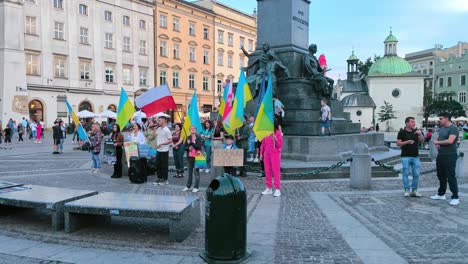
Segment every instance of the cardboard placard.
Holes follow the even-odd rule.
[[[112,140],[106,140],[104,143],[104,149],[103,158],[103,162],[109,164],[115,164],[116,162],[116,148],[114,145],[114,141]]]
[[[125,155],[126,157],[127,164],[129,164],[130,157],[135,156],[139,157],[138,148],[138,144],[133,141],[126,141],[128,142],[124,142]]]
[[[214,149],[213,156],[213,166],[226,166],[228,167],[233,166],[231,167],[238,166],[244,166],[243,161],[244,155],[243,157],[244,152],[243,149]]]

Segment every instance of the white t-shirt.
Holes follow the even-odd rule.
[[[144,135],[140,130],[137,134],[136,136],[133,131],[128,137],[129,142],[130,141],[133,141],[137,143],[138,144],[146,144],[146,139]]]
[[[157,130],[157,145],[164,144],[162,143],[167,143],[171,138],[172,140],[172,135],[168,127],[167,126],[163,128],[159,127]],[[156,150],[159,152],[168,152],[170,148],[170,144],[165,144],[167,145],[163,145]]]
[[[329,118],[329,114],[331,110],[329,106],[327,105],[326,105],[322,107],[321,106],[322,118],[324,121],[327,118]]]

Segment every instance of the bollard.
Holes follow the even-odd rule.
[[[432,142],[437,139],[438,139],[438,132],[434,132],[429,143],[429,151],[430,157],[434,162],[436,159],[438,154],[438,150],[434,143]]]
[[[464,157],[468,154],[468,140],[462,140],[458,148],[458,157],[456,165],[456,176],[457,178],[468,177],[468,157]]]
[[[362,189],[371,189],[371,156],[367,144],[360,142],[355,145],[353,149],[352,160],[350,171],[350,184],[351,188]]]

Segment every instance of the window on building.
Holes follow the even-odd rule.
[[[220,30],[218,30],[218,43],[223,44],[224,40],[224,32]]]
[[[80,43],[83,44],[88,45],[89,43],[89,32],[87,28],[80,28]]]
[[[160,70],[159,80],[159,84],[162,85],[167,84],[167,71],[165,70]]]
[[[130,37],[124,37],[123,40],[123,51],[126,52],[130,52],[131,50],[130,46],[131,41]]]
[[[167,16],[162,14],[160,16],[160,27],[163,28],[167,28]]]
[[[173,31],[179,32],[180,31],[180,27],[179,18],[173,17]]]
[[[191,62],[195,62],[196,60],[196,52],[194,47],[190,47],[189,52],[189,58]]]
[[[245,38],[244,37],[241,37],[239,38],[240,44],[241,49],[243,47],[245,47]]]
[[[128,16],[123,16],[122,21],[123,25],[128,26],[130,26],[130,17]]]
[[[132,70],[133,66],[129,65],[123,65],[122,75],[123,83],[123,84],[130,85],[132,84]]]
[[[30,52],[26,52],[25,55],[26,75],[40,75],[40,62],[39,64],[40,55],[36,53]]]
[[[189,35],[194,36],[195,36],[195,23],[193,22],[189,22]]]
[[[228,58],[227,65],[230,69],[231,68],[233,67],[233,56],[232,54],[228,54]]]
[[[172,77],[172,86],[175,87],[179,87],[179,72],[173,72]]]
[[[209,29],[208,27],[204,27],[203,32],[203,38],[206,40],[210,39],[209,38]]]
[[[111,63],[106,63],[105,66],[105,81],[108,83],[114,83],[115,68],[115,64]]]
[[[203,89],[204,91],[208,91],[209,89],[209,76],[203,76],[203,80],[202,85],[203,83]]]
[[[433,73],[433,69],[431,67],[429,70],[429,74],[432,75]]]
[[[165,57],[167,57],[167,42],[165,41],[160,41],[160,56]]]
[[[439,78],[439,87],[443,87],[444,85],[444,78]]]
[[[224,56],[224,52],[218,51],[218,65],[223,65]]]
[[[218,79],[217,82],[217,93],[220,94],[222,93],[222,80]]]
[[[189,89],[195,89],[195,74],[191,73],[189,75]]]
[[[65,56],[55,55],[54,58],[54,77],[57,78],[66,78],[66,58]]]
[[[146,21],[144,20],[140,20],[139,23],[139,28],[142,30],[146,30]]]
[[[105,21],[110,22],[112,22],[112,12],[108,11],[105,11],[104,13],[105,17]]]
[[[57,9],[63,9],[63,0],[53,0],[53,7]]]
[[[80,59],[80,79],[83,80],[90,80],[91,78],[91,61],[89,60]]]
[[[174,43],[173,48],[173,58],[176,59],[180,59],[180,45],[178,43]]]
[[[209,50],[205,49],[204,51],[203,62],[205,64],[209,64]]]
[[[250,40],[249,38],[248,43],[248,51],[253,51],[253,40]]]
[[[448,77],[447,80],[447,87],[451,87],[452,85],[452,77]]]
[[[459,98],[458,100],[460,104],[465,104],[466,102],[466,92],[459,92]]]
[[[60,40],[64,40],[64,23],[59,22],[55,22],[54,25],[54,38]]]
[[[244,67],[244,56],[239,56],[239,63],[241,68]]]
[[[144,40],[140,40],[140,44],[139,53],[141,55],[145,55],[147,54],[146,47],[146,41]]]
[[[142,86],[147,86],[147,77],[148,69],[146,68],[140,67],[139,70],[139,85]]]
[[[25,23],[25,33],[28,34],[37,35],[37,22],[36,17],[28,16],[26,16]]]
[[[233,46],[233,34],[232,33],[228,33],[228,44],[229,46]]]
[[[461,75],[460,80],[460,84],[461,86],[465,86],[466,84],[466,75]]]
[[[113,47],[113,34],[111,33],[105,33],[105,48],[112,49]]]
[[[80,4],[79,7],[79,14],[82,15],[88,16],[88,7],[86,5],[82,4]]]
[[[36,1],[37,0],[26,0],[26,2],[34,3],[35,5]]]

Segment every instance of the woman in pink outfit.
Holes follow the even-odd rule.
[[[282,134],[280,130],[279,122],[275,118],[274,127],[274,133],[264,138],[261,143],[260,154],[260,159],[263,160],[264,164],[266,178],[265,179],[267,189],[261,193],[264,195],[272,194],[276,197],[281,196],[280,168],[282,147],[283,142],[283,138]],[[274,184],[275,190],[274,195],[272,189],[272,178],[274,178]]]
[[[41,143],[41,140],[40,142],[41,138],[42,130],[42,126],[40,122],[37,122],[36,135],[36,139],[35,143]]]

